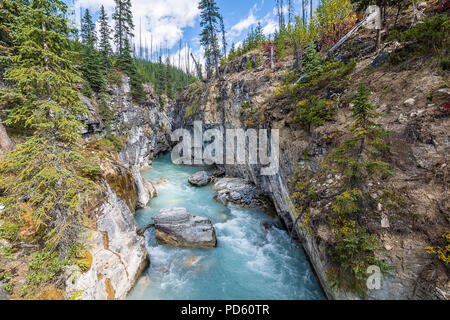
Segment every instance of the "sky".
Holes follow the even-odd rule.
[[[169,49],[172,57],[178,57],[180,39],[189,45],[195,57],[200,60],[203,54],[199,41],[201,29],[200,24],[200,12],[198,8],[199,0],[131,0],[133,17],[135,26],[135,42],[138,47],[141,34],[143,48],[146,40],[149,48],[153,38],[153,50],[156,54],[156,48],[161,45]],[[266,35],[273,34],[277,28],[277,19],[275,9],[275,0],[216,0],[217,4],[223,17],[227,34],[228,48],[232,43],[240,44],[247,34],[251,27],[255,27],[259,21]],[[96,21],[98,18],[100,8],[103,4],[110,20],[114,9],[114,0],[65,0],[75,13],[73,19],[79,23],[80,11],[88,8]],[[293,0],[293,6],[297,14],[301,14],[301,0]],[[313,8],[318,0],[313,0]],[[111,20],[109,25],[114,26]]]

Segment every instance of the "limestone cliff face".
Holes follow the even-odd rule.
[[[171,114],[165,112],[153,95],[151,89],[147,88],[147,101],[145,105],[137,105],[130,100],[129,78],[123,77],[120,85],[113,86],[109,88],[112,119],[108,131],[126,142],[118,154],[118,160],[105,159],[101,165],[103,190],[86,210],[93,219],[95,226],[85,230],[86,244],[92,258],[90,269],[83,273],[75,266],[66,271],[66,283],[65,298],[76,297],[86,300],[123,299],[131,289],[142,272],[150,262],[145,245],[145,238],[135,222],[134,215],[135,209],[146,206],[154,192],[148,188],[140,175],[140,169],[150,166],[152,160],[161,153],[170,150]],[[86,138],[96,135],[101,136],[106,134],[106,125],[103,123],[96,100],[83,99],[91,112],[90,116],[82,121],[88,126],[83,133]]]
[[[434,117],[438,113],[439,101],[429,100],[429,93],[435,91],[443,79],[426,70],[419,71],[413,79],[409,79],[406,72],[391,73],[378,70],[367,71],[366,66],[373,60],[374,56],[358,62],[344,91],[339,93],[339,99],[343,101],[356,90],[358,83],[362,81],[369,82],[372,92],[371,100],[380,105],[378,110],[387,114],[380,121],[385,128],[392,131],[390,139],[391,149],[390,160],[396,172],[391,181],[399,188],[406,187],[408,200],[418,218],[409,222],[399,222],[390,216],[369,221],[366,227],[381,239],[386,250],[380,258],[396,268],[395,278],[383,281],[381,290],[370,291],[368,299],[448,299],[450,295],[448,269],[423,249],[449,227],[448,195],[445,191],[445,184],[432,182],[426,178],[436,167],[445,169],[448,164],[449,144],[449,134],[441,127],[450,125],[448,116]],[[289,58],[278,63],[275,71],[262,66],[245,72],[246,60],[254,61],[254,51],[225,67],[225,79],[207,84],[195,84],[179,99],[177,108],[182,110],[184,126],[192,126],[194,120],[202,120],[205,127],[271,128],[280,130],[280,170],[275,176],[260,176],[260,167],[248,164],[225,167],[228,175],[243,177],[258,186],[272,199],[277,211],[288,227],[292,229],[295,216],[291,209],[289,179],[298,163],[306,164],[315,171],[349,126],[351,117],[348,102],[341,103],[335,119],[322,126],[312,126],[308,131],[292,121],[296,113],[288,106],[276,105],[270,99],[277,85],[283,82],[294,62]],[[346,292],[333,290],[326,281],[326,272],[330,270],[331,262],[328,253],[334,236],[319,214],[332,204],[322,203],[323,207],[313,208],[311,221],[315,234],[314,238],[301,232],[301,241],[315,271],[328,297],[334,299],[357,299],[362,298]],[[330,176],[321,178],[317,177],[316,185],[325,189],[332,188],[338,177]],[[414,97],[413,106],[404,104],[405,99]],[[333,136],[337,139],[333,143],[327,138]],[[450,96],[447,90],[444,95]]]
[[[165,107],[161,106],[158,98],[154,95],[152,87],[145,87],[147,98],[144,105],[138,105],[131,100],[129,78],[123,76],[119,84],[109,87],[108,92],[111,100],[107,101],[108,107],[109,119],[108,124],[109,128],[105,128],[106,124],[103,123],[99,105],[95,102],[85,98],[85,102],[88,106],[91,112],[90,116],[83,120],[87,127],[84,133],[85,137],[105,134],[107,130],[112,134],[118,137],[124,138],[126,142],[124,147],[119,152],[119,160],[124,164],[130,168],[135,166],[140,168],[148,166],[151,161],[160,154],[170,149],[170,135],[174,118],[176,115],[167,101]]]
[[[76,296],[84,300],[93,300],[120,299],[125,298],[137,279],[148,264],[148,255],[145,245],[145,239],[138,232],[138,227],[134,219],[133,213],[127,205],[126,201],[119,198],[111,188],[107,187],[99,206],[93,210],[96,217],[96,229],[85,231],[87,248],[92,256],[92,263],[88,271],[83,273],[74,266],[69,270],[66,285],[66,298]]]

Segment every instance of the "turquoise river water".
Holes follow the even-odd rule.
[[[199,188],[189,185],[188,178],[194,173],[205,169],[200,167],[178,166],[171,163],[169,154],[153,161],[153,168],[143,173],[143,178],[156,183],[162,178],[166,179],[167,183],[157,186],[159,196],[151,200],[149,207],[137,212],[136,219],[140,227],[150,224],[161,208],[184,207],[193,215],[208,217],[215,226],[218,242],[217,248],[204,249],[175,248],[156,244],[154,229],[149,229],[145,234],[151,262],[150,267],[145,271],[127,299],[164,300],[286,300],[325,299],[301,247],[291,243],[287,231],[277,227],[265,230],[261,223],[266,221],[280,227],[280,221],[260,210],[248,209],[222,205],[213,199],[215,193],[210,186]]]

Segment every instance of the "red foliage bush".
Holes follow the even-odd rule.
[[[433,11],[445,12],[446,11],[450,9],[450,0],[437,0],[436,2],[432,4],[431,9]]]
[[[444,112],[450,112],[450,102],[446,102],[448,103],[444,104],[443,109]]]
[[[264,56],[268,56],[269,58],[264,61],[264,68],[270,67],[270,63],[271,47],[273,47],[273,52],[274,58],[273,56],[274,62],[276,62],[276,58],[277,46],[275,43],[264,43],[262,49],[263,47]]]
[[[333,30],[326,30],[322,31],[319,42],[320,46],[323,47],[328,48],[333,46],[334,45],[346,34],[355,26],[356,22],[357,21],[353,21],[349,22],[347,21],[334,26]]]

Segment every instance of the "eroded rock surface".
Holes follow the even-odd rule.
[[[157,217],[155,219],[154,217],[156,238],[159,243],[173,246],[188,247],[216,247],[217,243],[215,230],[210,220],[207,218],[190,215],[188,211],[184,208],[172,208],[170,209],[161,209]]]
[[[208,185],[210,182],[210,177],[207,172],[203,171],[200,171],[191,176],[188,181],[189,181],[190,184],[195,186],[202,187]]]
[[[449,123],[448,106],[449,89],[443,83],[443,77],[428,68],[419,68],[416,77],[410,78],[410,70],[390,71],[380,68],[367,71],[366,66],[376,57],[374,52],[371,57],[359,60],[351,74],[351,79],[340,92],[335,92],[333,86],[317,94],[325,96],[337,95],[341,101],[334,120],[319,126],[305,127],[293,120],[296,110],[284,102],[278,102],[273,99],[278,85],[282,85],[286,78],[286,71],[293,68],[294,60],[290,58],[277,62],[274,71],[269,68],[255,69],[251,72],[245,72],[241,66],[258,53],[250,52],[225,66],[224,81],[218,81],[203,85],[203,90],[196,94],[187,93],[179,99],[178,107],[184,115],[187,108],[195,103],[200,106],[194,116],[183,119],[185,128],[192,128],[194,121],[202,121],[207,129],[267,127],[280,130],[279,173],[267,177],[260,174],[261,165],[242,164],[218,166],[229,176],[238,177],[255,184],[263,194],[270,196],[278,214],[289,229],[296,228],[301,242],[322,285],[327,296],[332,299],[441,299],[450,296],[448,271],[442,272],[442,264],[435,256],[428,254],[424,248],[436,243],[448,229],[448,171],[449,137],[447,128]],[[376,112],[385,114],[377,122],[392,133],[388,136],[390,168],[394,170],[394,174],[378,182],[380,188],[390,190],[395,187],[405,199],[414,217],[400,217],[391,209],[383,208],[379,217],[362,222],[363,226],[378,237],[387,250],[377,257],[396,269],[393,279],[383,279],[381,289],[368,292],[368,296],[358,296],[348,291],[338,290],[329,286],[327,274],[334,266],[328,250],[335,242],[333,231],[324,219],[323,213],[332,207],[331,201],[323,201],[312,207],[308,225],[313,227],[314,237],[293,225],[297,217],[291,199],[296,186],[291,180],[300,165],[315,173],[311,182],[315,189],[320,189],[327,197],[338,188],[340,177],[320,174],[321,164],[331,151],[341,143],[349,127],[351,116],[349,107],[359,83],[370,83],[371,91],[370,101],[377,106]],[[248,190],[245,184],[238,188],[228,179],[217,181],[217,200],[223,203],[239,204],[252,197],[242,196]],[[335,54],[345,61],[364,56],[372,52],[373,44],[354,40]]]
[[[66,283],[65,298],[77,296],[84,300],[104,300],[121,299],[125,297],[149,262],[144,237],[138,235],[138,227],[134,219],[133,214],[125,201],[121,199],[108,187],[105,199],[95,211],[98,217],[96,230],[86,230],[87,239],[86,244],[92,258],[92,263],[88,271],[83,273],[77,266],[72,266],[66,271],[67,277]]]
[[[213,188],[217,193],[215,199],[222,204],[227,205],[230,203],[241,206],[248,207],[264,207],[268,206],[268,201],[258,190],[255,185],[242,179],[236,178],[221,178],[215,183]]]

